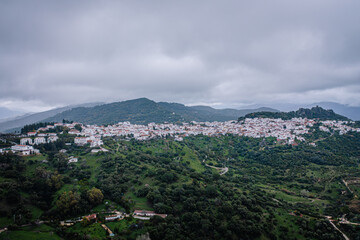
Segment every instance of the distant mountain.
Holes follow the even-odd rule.
[[[244,117],[239,117],[239,121],[244,119],[245,118],[280,118],[286,120],[296,117],[306,118],[310,119],[331,120],[349,120],[348,118],[341,115],[337,114],[332,110],[326,110],[321,107],[317,106],[315,107],[310,108],[312,109],[300,108],[300,109],[296,111],[286,112],[258,112],[246,114]]]
[[[346,117],[355,121],[359,121],[360,119],[360,106],[356,107],[338,103],[332,102],[316,102],[318,103],[306,104],[282,103],[273,103],[270,107],[278,109],[281,111],[286,112],[291,111],[295,111],[300,108],[311,108],[317,106],[319,106],[325,109],[331,109],[335,112]],[[270,106],[267,104],[253,104],[255,105],[250,105],[249,108],[255,108],[261,106]]]
[[[325,109],[331,109],[335,111],[337,113],[347,117],[353,120],[358,121],[360,120],[360,107],[354,107],[347,105],[337,103],[333,102],[321,102],[317,103],[314,103],[308,106],[308,107],[319,106]]]
[[[236,120],[239,116],[243,116],[248,113],[260,111],[268,111],[272,112],[279,111],[274,109],[268,108],[246,109],[241,110],[233,109],[215,109],[211,107],[207,106],[194,106],[188,107],[182,104],[161,102],[159,104],[165,108],[175,112],[183,116],[186,120],[203,121],[221,121]]]
[[[9,109],[5,107],[0,107],[0,121],[9,118],[21,115],[22,114],[24,114],[24,112],[16,111]]]
[[[41,113],[28,114],[10,119],[6,121],[2,122],[0,122],[0,132],[13,132],[18,130],[25,125],[43,121],[44,120],[57,114],[75,107],[84,106],[90,107],[103,103],[86,103],[88,104],[73,105],[60,108],[53,109],[48,111],[40,112]]]
[[[180,103],[155,102],[146,98],[140,98],[121,102],[117,102],[91,107],[81,107],[68,110],[46,119],[46,121],[60,121],[64,119],[74,121],[81,122],[87,124],[111,124],[124,121],[128,121],[135,124],[147,124],[151,122],[161,123],[166,122],[202,121],[220,121],[235,120],[240,116],[242,116],[250,112],[261,111],[265,109],[247,109],[243,110],[229,109],[216,109],[204,106],[198,106],[188,107]],[[278,110],[267,108],[268,111],[276,111]]]

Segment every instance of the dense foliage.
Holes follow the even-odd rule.
[[[34,131],[40,128],[45,127],[48,125],[52,125],[55,123],[53,122],[38,122],[40,123],[36,123],[23,126],[22,130],[21,128],[21,133],[24,134],[28,133],[29,132]]]
[[[251,112],[265,110],[272,111],[273,109],[266,108],[260,109],[249,109],[245,110],[227,109],[216,109],[209,107],[200,106],[194,107],[189,107],[182,104],[161,102],[157,103],[145,98],[138,99],[101,105],[89,108],[83,107],[76,108],[60,113],[53,117],[46,119],[46,121],[61,121],[62,119],[66,119],[89,124],[112,124],[125,121],[128,121],[134,124],[146,124],[152,122],[160,123],[167,122],[214,121],[223,121],[234,120],[241,116]]]
[[[303,143],[296,146],[278,144],[274,138],[260,139],[230,136],[215,137],[199,136],[185,138],[183,142],[176,142],[171,139],[156,139],[148,141],[129,141],[119,138],[104,138],[105,146],[110,152],[91,154],[88,146],[80,147],[66,145],[72,136],[65,134],[56,143],[40,145],[43,156],[20,157],[10,154],[0,155],[0,204],[2,216],[0,224],[15,227],[38,219],[53,220],[52,226],[56,234],[66,239],[103,239],[107,236],[100,225],[86,220],[71,227],[58,228],[58,221],[86,215],[94,212],[101,213],[115,209],[130,213],[135,209],[145,209],[167,214],[167,218],[154,217],[149,222],[130,218],[107,224],[116,233],[114,239],[133,239],[148,232],[150,239],[341,239],[340,233],[331,226],[324,216],[341,217],[345,214],[349,221],[360,222],[360,204],[355,195],[360,194],[360,187],[355,184],[349,185],[353,192],[348,191],[343,182],[360,178],[360,133],[341,135],[336,133],[317,143],[317,148]],[[338,225],[340,229],[354,239],[359,237],[359,226]],[[228,167],[229,171],[222,175],[215,169],[208,166],[220,167]],[[69,164],[67,159],[71,155],[76,156],[80,161]],[[65,153],[59,153],[60,148],[68,151]],[[104,216],[99,214],[101,222]],[[0,236],[8,236],[9,232]]]
[[[280,118],[284,120],[288,120],[294,118],[306,118],[310,119],[331,120],[345,120],[345,121],[349,120],[349,119],[341,115],[337,114],[332,110],[326,110],[318,106],[314,107],[310,109],[300,108],[300,109],[296,111],[284,112],[258,112],[246,114],[244,117],[240,117],[238,120],[240,121],[245,119],[246,118]]]

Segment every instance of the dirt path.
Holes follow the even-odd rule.
[[[345,214],[340,218],[340,222],[338,223],[342,224],[355,225],[360,226],[360,223],[356,223],[348,221],[345,217],[346,217],[346,214]]]
[[[203,162],[204,163],[205,163],[205,165],[206,166],[220,171],[219,174],[222,175],[226,174],[228,171],[229,170],[228,167],[220,168],[222,167],[217,167],[206,164],[205,161],[204,159]]]
[[[328,220],[333,227],[339,232],[342,234],[345,240],[351,240],[338,228],[337,228],[335,224],[329,219]]]
[[[354,198],[358,198],[359,197],[355,194],[354,193],[349,187],[347,182],[343,179],[342,180],[342,181],[348,190],[353,194],[354,194]]]
[[[119,150],[120,148],[120,144],[118,143],[117,143],[118,147],[117,146],[116,152],[117,152],[121,151]]]

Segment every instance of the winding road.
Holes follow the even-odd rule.
[[[226,174],[228,171],[229,170],[228,167],[226,167],[222,168],[209,165],[205,163],[205,160],[203,160],[203,162],[205,165],[205,166],[219,170],[220,170],[219,174],[222,175]]]
[[[338,228],[337,228],[335,224],[328,218],[328,220],[333,227],[339,232],[341,233],[345,240],[351,240]]]

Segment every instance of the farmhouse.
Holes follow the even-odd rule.
[[[159,216],[163,218],[167,217],[167,214],[158,214],[153,211],[139,210],[135,210],[133,214],[134,218],[139,217],[143,217],[149,219],[154,216]]]
[[[107,216],[105,217],[105,221],[113,221],[117,219],[121,219],[122,217],[122,215],[120,214],[115,214],[117,215],[113,215]]]

